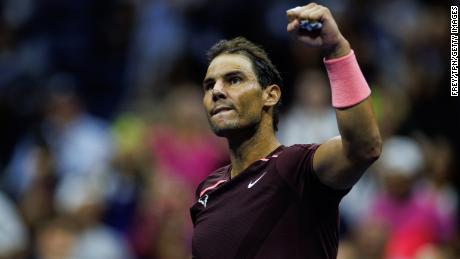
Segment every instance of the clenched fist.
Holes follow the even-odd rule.
[[[310,47],[320,48],[325,51],[327,59],[336,58],[344,56],[350,52],[350,47],[348,42],[340,32],[338,27],[329,9],[315,3],[310,3],[308,5],[287,10],[288,23],[287,27],[287,31],[296,38],[307,46]],[[315,21],[322,22],[322,28],[318,30],[308,31],[300,29],[300,20]]]

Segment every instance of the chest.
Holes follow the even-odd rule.
[[[191,209],[192,218],[194,222],[193,246],[195,254],[205,254],[205,258],[233,258],[243,244],[247,243],[256,244],[263,241],[285,212],[288,207],[297,201],[293,192],[277,172],[266,167],[266,169],[251,173],[243,177],[236,178],[221,184],[214,189],[208,191],[200,197]]]

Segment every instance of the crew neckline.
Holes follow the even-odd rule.
[[[253,162],[247,167],[239,173],[239,174],[232,178],[231,176],[232,164],[230,163],[227,169],[226,175],[227,177],[227,181],[234,179],[245,173],[248,169],[252,167],[257,163],[261,162],[265,162],[269,161],[269,158],[279,151],[281,151],[285,146],[281,144],[268,154],[265,156]]]

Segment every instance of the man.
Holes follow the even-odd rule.
[[[276,108],[281,96],[281,77],[263,50],[243,38],[220,42],[213,46],[208,53],[210,61],[204,81],[204,104],[212,130],[216,135],[227,138],[231,157],[231,164],[211,173],[197,188],[197,201],[191,209],[194,231],[192,245],[193,257],[202,259],[251,258],[263,259],[272,258],[336,258],[338,243],[338,205],[341,199],[366,170],[380,155],[381,140],[369,98],[370,91],[347,41],[341,34],[329,10],[322,6],[312,3],[305,6],[287,10],[288,23],[287,30],[308,47],[322,48],[332,90],[332,103],[336,110],[338,124],[341,135],[320,144],[296,145],[288,147],[282,146],[274,136],[278,120]],[[319,21],[323,24],[319,31],[307,32],[298,29],[302,20]]]

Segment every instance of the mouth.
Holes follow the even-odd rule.
[[[213,116],[219,113],[231,110],[233,110],[232,108],[228,107],[216,107],[218,108],[214,108],[211,112],[211,116]]]

